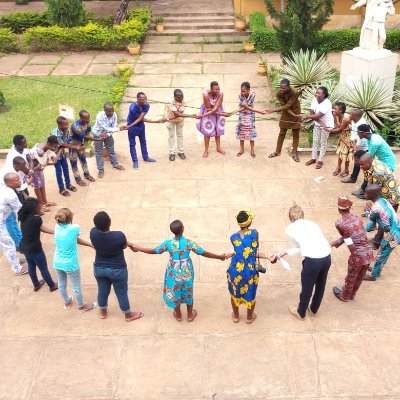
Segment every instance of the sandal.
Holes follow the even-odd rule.
[[[50,212],[51,210],[45,206],[43,206],[40,208],[41,212],[45,213],[46,212]]]
[[[61,190],[58,192],[63,196],[67,197],[70,196],[70,193],[65,189]]]
[[[50,207],[58,205],[57,204],[53,202],[49,202],[44,205],[45,206]]]
[[[243,154],[245,153],[239,152],[237,154],[237,157],[239,157]]]
[[[89,304],[88,304],[86,308],[78,309],[79,313],[83,313],[93,310],[95,307],[96,309],[97,304],[94,302]]]
[[[181,322],[182,321],[182,317],[178,317],[174,309],[173,314],[173,315],[176,321]]]
[[[64,310],[70,310],[73,302],[73,297],[72,294],[69,298],[71,299],[68,302],[64,303]]]
[[[316,159],[311,159],[304,164],[307,166],[309,166],[316,163]]]
[[[246,320],[247,325],[248,324],[251,324],[256,320],[257,316],[256,312],[255,314],[254,312],[251,320]]]
[[[256,154],[255,153],[251,153],[251,157],[254,158],[256,157]]]
[[[340,175],[340,177],[344,178],[345,177],[349,175],[349,170],[344,170]]]
[[[234,313],[232,311],[231,317],[232,315],[232,320],[234,323],[238,323],[240,319],[239,317],[237,318],[234,317]]]
[[[323,162],[322,161],[318,161],[315,168],[317,169],[321,169],[323,165]]]
[[[333,173],[333,176],[336,176],[340,174],[341,173],[341,169],[337,168]],[[339,176],[342,177],[342,175]]]
[[[280,156],[280,153],[274,152],[270,154],[269,154],[268,158],[272,158]]]
[[[77,184],[80,186],[87,186],[87,185],[84,181],[80,180],[81,181],[77,181]]]
[[[67,189],[73,192],[76,192],[77,190],[75,186],[71,185],[67,187]]]
[[[297,154],[291,154],[291,158],[296,162],[300,162],[300,159]]]
[[[85,179],[89,180],[91,182],[95,182],[95,180],[92,176],[89,176],[85,177]]]
[[[192,318],[189,318],[188,316],[187,320],[188,322],[192,322],[196,317],[197,316],[197,312],[194,308],[192,311]]]

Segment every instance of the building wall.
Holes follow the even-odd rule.
[[[349,9],[354,2],[350,0],[336,0],[334,4],[334,12],[329,22],[325,25],[324,29],[332,29],[355,28],[361,27],[363,17],[365,10],[365,6],[353,11]],[[247,16],[256,11],[263,12],[267,17],[267,26],[272,27],[274,21],[269,18],[265,5],[264,0],[233,0],[234,12],[241,15]],[[396,14],[387,18],[386,28],[391,29],[399,28],[400,24],[400,4],[398,3],[396,7]],[[280,8],[280,1],[276,0],[275,4],[278,9]]]

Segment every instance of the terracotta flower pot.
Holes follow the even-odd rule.
[[[247,53],[253,52],[255,47],[254,43],[244,42],[244,51]]]
[[[257,73],[260,75],[266,75],[268,71],[267,66],[262,63],[258,63],[257,66]]]
[[[164,30],[164,24],[156,24],[155,28],[157,32],[163,32]]]
[[[245,30],[246,28],[246,21],[241,19],[235,19],[235,21],[234,26],[236,30]]]
[[[139,54],[140,49],[140,45],[135,46],[131,46],[129,44],[127,48],[128,50],[131,55],[135,55]]]

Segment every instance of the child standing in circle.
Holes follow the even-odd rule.
[[[54,231],[55,249],[53,264],[57,274],[60,293],[64,301],[64,309],[70,309],[73,301],[73,296],[69,296],[67,292],[67,281],[69,276],[72,289],[77,301],[79,312],[86,312],[96,308],[96,303],[84,303],[81,285],[81,280],[80,267],[78,257],[78,244],[94,248],[92,244],[80,238],[80,227],[76,224],[72,224],[73,214],[68,208],[61,208],[56,212],[55,219],[57,223]]]
[[[25,255],[28,266],[28,272],[33,284],[35,292],[41,289],[41,288],[46,282],[51,292],[52,292],[58,289],[57,285],[53,280],[49,271],[45,253],[44,253],[40,239],[41,232],[53,234],[53,230],[43,226],[43,222],[40,215],[41,211],[41,204],[39,200],[35,198],[29,197],[23,203],[21,208],[18,212],[18,218],[21,224],[22,239],[20,243],[20,249]],[[37,276],[36,267],[38,268],[43,278],[40,281]]]
[[[257,316],[254,312],[256,300],[255,301],[259,278],[258,265],[257,258],[267,258],[264,254],[258,252],[259,243],[258,232],[254,229],[249,228],[255,216],[249,211],[240,211],[236,218],[238,224],[241,229],[230,237],[234,252],[227,256],[232,257],[230,266],[227,271],[228,287],[231,296],[232,314],[232,319],[234,323],[238,323],[240,318],[239,315],[239,306],[245,303],[247,310],[247,318],[246,323],[250,324],[255,320]]]
[[[197,311],[193,307],[193,287],[194,275],[193,264],[189,254],[192,251],[199,255],[209,258],[214,258],[222,261],[226,259],[226,254],[218,255],[205,250],[192,241],[183,237],[184,227],[182,221],[176,220],[170,224],[170,231],[175,235],[174,238],[167,240],[154,249],[145,248],[135,245],[129,247],[135,252],[139,251],[149,254],[161,254],[168,250],[170,257],[165,274],[164,288],[163,293],[163,299],[167,306],[174,309],[173,316],[178,322],[182,322],[181,305],[182,303],[187,305],[187,318],[188,322],[192,322],[197,315]]]
[[[236,130],[236,137],[240,142],[240,149],[236,156],[240,157],[244,152],[244,141],[249,139],[250,143],[250,149],[251,157],[255,158],[254,146],[254,142],[257,136],[255,124],[255,113],[263,114],[265,112],[254,109],[254,105],[255,95],[254,91],[250,90],[250,82],[243,82],[241,85],[241,91],[239,95],[239,109],[233,113],[239,113],[239,117],[238,124]]]

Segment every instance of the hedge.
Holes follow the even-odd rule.
[[[13,33],[21,34],[21,33],[30,28],[38,26],[49,26],[48,16],[46,12],[36,12],[29,11],[25,12],[18,12],[12,13],[5,15],[0,18],[0,28],[10,28]]]
[[[338,52],[355,48],[359,45],[360,29],[341,29],[339,30],[324,30],[317,32],[322,38],[322,42],[317,51],[323,53],[332,52]],[[249,19],[251,34],[250,38],[255,44],[255,49],[258,51],[280,52],[280,47],[275,30],[266,28],[265,17],[262,13],[257,12],[252,14]],[[384,47],[393,51],[399,51],[400,47],[400,30],[387,30],[387,39]]]
[[[6,53],[9,52],[14,52],[18,50],[17,39],[17,35],[12,32],[9,28],[0,28],[0,52]]]

